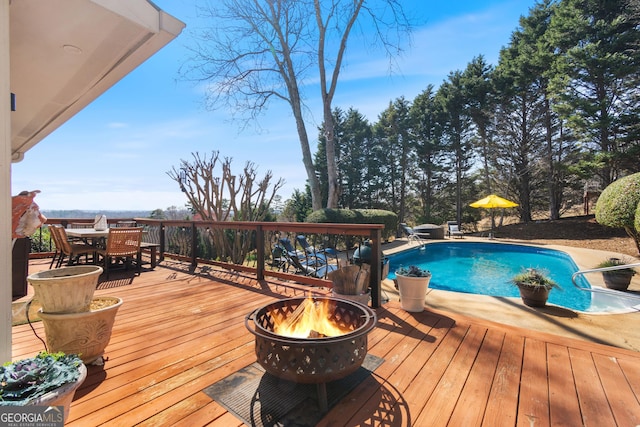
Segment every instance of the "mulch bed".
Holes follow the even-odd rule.
[[[528,241],[532,243],[543,243],[577,247],[622,253],[630,256],[639,257],[639,252],[634,241],[623,229],[607,227],[598,224],[593,215],[562,218],[554,221],[546,220],[541,220],[524,223],[510,224],[497,228],[495,235],[500,238]]]

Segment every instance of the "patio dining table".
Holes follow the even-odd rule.
[[[106,238],[109,233],[109,229],[101,230],[97,230],[93,228],[67,228],[65,231],[68,236],[73,237],[85,239],[91,239]]]
[[[88,244],[101,248],[106,247],[106,240],[109,234],[109,229],[101,230],[97,230],[93,228],[67,228],[66,230],[67,236],[81,239]],[[154,269],[157,264],[157,252],[159,245],[153,243],[141,242],[141,249],[146,249],[150,251],[151,259],[151,268]],[[145,229],[143,235],[148,232]]]
[[[68,228],[65,230],[68,237],[80,239],[86,243],[98,247],[102,247],[102,248],[106,246],[106,239],[109,234],[109,229],[101,230],[97,230],[94,228]]]

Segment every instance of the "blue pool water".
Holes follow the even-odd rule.
[[[530,246],[492,243],[431,243],[413,249],[389,256],[390,265],[388,278],[395,278],[395,270],[402,266],[416,265],[431,271],[432,275],[429,287],[436,289],[504,297],[519,297],[518,288],[509,282],[512,277],[526,268],[537,268],[545,270],[560,287],[552,290],[549,296],[549,303],[580,311],[590,311],[592,293],[577,290],[571,281],[571,275],[579,270],[569,255],[559,251]],[[579,287],[590,288],[589,282],[579,275],[577,280]]]

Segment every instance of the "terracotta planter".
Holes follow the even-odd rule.
[[[524,304],[531,307],[545,307],[548,299],[549,291],[546,287],[535,287],[520,285],[518,285],[520,292],[521,297]]]
[[[422,312],[424,309],[424,305],[426,294],[431,277],[418,277],[404,276],[396,274],[396,278],[400,297],[400,302],[403,309],[410,312]]]
[[[92,363],[102,356],[106,347],[109,342],[116,314],[123,301],[119,298],[106,296],[94,298],[91,302],[103,305],[111,304],[99,309],[76,313],[46,313],[39,311],[39,315],[44,325],[47,344],[49,351],[54,352],[62,351],[68,354],[78,354],[85,364]]]
[[[99,277],[103,270],[101,267],[89,265],[83,266],[78,265],[43,271],[29,275],[26,280],[34,287],[35,297],[41,304],[43,313],[75,313],[88,310],[98,282]]]
[[[26,403],[26,405],[39,406],[64,406],[64,420],[66,423],[70,410],[70,406],[76,391],[82,384],[86,378],[87,374],[87,370],[85,365],[81,364],[78,368],[80,372],[80,376],[75,382],[66,384],[41,396]]]
[[[602,272],[603,277],[605,284],[606,288],[622,291],[626,291],[628,288],[634,274],[632,271],[618,270],[611,271],[606,271]]]

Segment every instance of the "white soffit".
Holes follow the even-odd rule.
[[[185,24],[162,11],[147,0],[14,0],[10,4],[10,89],[16,98],[16,111],[11,112],[11,137],[12,161],[20,161],[26,152],[135,68],[180,34]]]

